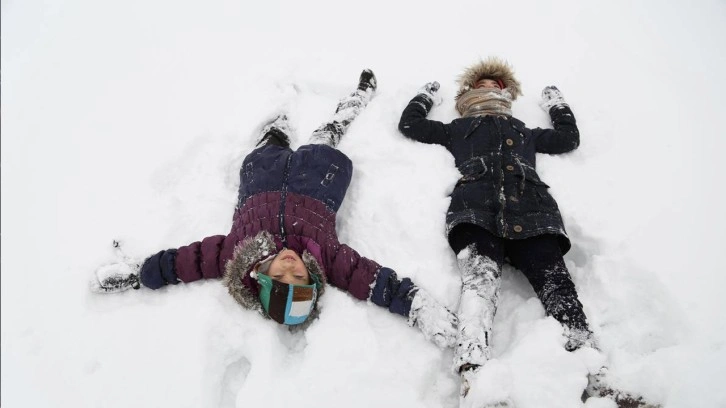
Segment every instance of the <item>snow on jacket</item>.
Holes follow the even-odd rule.
[[[246,157],[240,170],[241,180],[237,207],[234,212],[232,230],[226,235],[214,235],[179,248],[162,251],[146,259],[141,269],[141,281],[147,287],[155,289],[181,281],[187,283],[202,279],[221,278],[229,261],[233,259],[235,248],[244,243],[254,242],[255,236],[274,241],[274,249],[264,245],[250,245],[245,252],[256,251],[258,261],[285,248],[294,250],[300,254],[309,253],[320,267],[327,283],[348,292],[357,299],[370,301],[395,313],[408,317],[412,298],[415,292],[413,283],[407,278],[399,281],[394,271],[362,256],[352,248],[339,242],[336,232],[336,212],[340,207],[352,175],[352,161],[340,151],[325,145],[304,145],[296,151],[274,145],[267,145],[255,150]],[[237,287],[250,291],[234,298],[245,307],[258,308],[249,301],[257,302],[258,284],[249,274],[256,262],[246,262],[249,268],[241,278],[242,284]]]
[[[557,154],[571,151],[579,147],[579,133],[574,115],[569,107],[554,107],[549,111],[554,129],[527,128],[524,123],[514,117],[490,115],[455,119],[449,124],[425,119],[432,106],[431,100],[423,95],[416,95],[404,110],[399,125],[399,130],[408,138],[425,143],[442,145],[454,156],[456,165],[462,175],[451,195],[451,201],[446,220],[448,234],[457,224],[468,223],[478,225],[497,236],[509,239],[521,239],[544,234],[558,235],[563,254],[571,247],[557,204],[548,191],[549,186],[541,181],[535,169],[537,153]]]

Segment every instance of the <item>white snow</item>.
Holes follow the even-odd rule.
[[[2,168],[1,403],[3,407],[280,407],[288,405],[325,407],[457,407],[459,379],[450,372],[453,351],[441,351],[402,318],[336,290],[327,291],[320,320],[305,333],[293,334],[237,305],[218,280],[107,296],[90,294],[87,283],[96,268],[116,260],[110,243],[118,238],[132,259],[230,230],[240,167],[261,123],[285,107],[296,130],[295,147],[332,114],[338,100],[354,90],[362,68],[374,69],[380,89],[339,145],[355,164],[354,178],[338,217],[339,238],[364,254],[408,277],[455,310],[460,286],[455,257],[444,238],[444,217],[458,172],[445,148],[411,142],[396,130],[401,111],[419,87],[439,80],[444,101],[428,117],[448,122],[454,118],[455,79],[467,65],[491,54],[506,58],[514,67],[525,94],[513,104],[514,115],[532,127],[550,125],[538,104],[540,91],[556,84],[576,114],[582,137],[580,149],[564,156],[538,156],[538,171],[559,203],[574,245],[566,260],[617,385],[669,407],[726,407],[726,332],[723,253],[726,232],[723,172],[726,52],[726,4],[719,0],[684,2],[574,1],[453,2],[373,0],[357,4],[329,0],[248,2],[225,0],[26,1],[2,0]],[[505,390],[518,408],[578,407],[592,356],[564,351],[561,327],[548,317],[521,273],[505,267],[494,331],[490,389]],[[590,400],[587,408],[612,406],[606,400]]]

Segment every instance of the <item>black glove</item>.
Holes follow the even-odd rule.
[[[374,92],[377,88],[377,80],[373,71],[369,69],[364,69],[360,75],[358,89],[364,91],[366,91],[371,88]]]

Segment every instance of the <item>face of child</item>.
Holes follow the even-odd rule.
[[[474,87],[478,89],[491,88],[489,89],[494,88],[502,90],[498,82],[494,80],[490,79],[482,79],[478,81],[477,81]]]
[[[272,279],[283,283],[290,284],[305,285],[310,284],[309,274],[301,258],[295,251],[288,249],[284,249],[275,257],[266,273]]]

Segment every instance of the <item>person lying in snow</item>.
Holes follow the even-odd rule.
[[[425,143],[442,145],[451,153],[462,176],[454,188],[446,218],[448,241],[456,254],[462,279],[462,290],[458,312],[459,322],[453,368],[462,376],[461,396],[467,396],[470,382],[491,356],[490,347],[492,325],[498,302],[502,265],[506,260],[526,276],[543,305],[546,313],[561,323],[567,338],[566,349],[572,351],[585,347],[597,347],[563,257],[571,247],[557,204],[535,170],[536,153],[560,154],[572,151],[579,146],[580,138],[574,115],[560,91],[554,85],[543,89],[541,106],[550,116],[555,129],[527,128],[524,123],[512,116],[511,103],[521,94],[520,85],[510,65],[500,59],[491,57],[467,68],[459,79],[460,88],[456,96],[456,109],[462,117],[447,124],[425,119],[435,103],[441,103],[438,82],[427,83],[403,110],[398,129],[408,138]],[[598,396],[604,387],[601,376],[592,379],[588,392]],[[499,406],[509,406],[503,400]]]
[[[377,86],[373,71],[363,70],[356,91],[339,102],[332,120],[314,131],[307,144],[294,151],[290,147],[290,130],[286,115],[282,114],[263,127],[256,149],[246,156],[241,168],[239,193],[231,230],[228,235],[215,235],[176,249],[163,250],[149,257],[140,266],[122,262],[99,268],[92,283],[92,290],[102,293],[116,292],[143,286],[154,289],[181,282],[187,283],[202,279],[222,278],[231,296],[244,308],[258,311],[264,316],[292,328],[306,328],[318,314],[318,300],[328,284],[347,291],[355,298],[370,301],[408,319],[408,324],[417,326],[425,336],[441,347],[453,347],[458,322],[456,316],[407,278],[399,279],[394,271],[360,255],[347,245],[339,242],[336,232],[336,213],[342,203],[351,179],[353,167],[350,158],[335,148],[349,126],[373,96]]]

